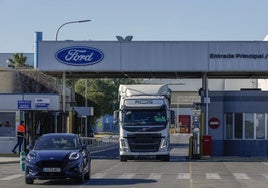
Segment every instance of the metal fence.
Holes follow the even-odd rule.
[[[118,147],[119,136],[117,135],[106,135],[108,136],[98,137],[83,137],[83,140],[85,144],[87,144],[91,152],[91,153],[98,152],[105,150],[114,148]]]

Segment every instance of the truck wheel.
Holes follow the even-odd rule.
[[[122,162],[126,162],[127,160],[127,156],[121,155],[120,156],[120,161]]]
[[[163,155],[162,157],[162,161],[170,161],[170,155]]]
[[[163,161],[170,161],[170,155],[160,155],[156,156],[157,159]]]

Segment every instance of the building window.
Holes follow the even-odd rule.
[[[265,139],[265,114],[263,113],[257,113],[256,116],[256,139]]]
[[[226,139],[233,139],[233,113],[226,113]]]
[[[0,137],[15,137],[16,135],[16,128],[15,123],[16,113],[14,112],[0,112]]]
[[[264,138],[268,139],[268,115],[266,115],[266,137]]]
[[[242,139],[243,137],[243,114],[241,113],[235,113],[234,130],[235,139]]]
[[[245,113],[245,139],[254,139],[254,114],[252,113]]]
[[[225,116],[225,132],[226,134],[225,139],[268,139],[268,113],[226,113]]]

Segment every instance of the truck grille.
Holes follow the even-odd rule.
[[[157,152],[159,149],[160,144],[161,140],[161,134],[131,134],[127,136],[128,143],[130,148],[131,152]]]

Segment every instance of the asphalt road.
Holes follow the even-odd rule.
[[[167,187],[194,188],[207,188],[220,187],[237,188],[241,187],[267,188],[268,182],[268,162],[264,160],[256,161],[241,161],[237,160],[225,161],[219,160],[215,161],[211,160],[192,160],[190,161],[186,159],[187,151],[187,143],[184,143],[184,137],[187,141],[186,135],[180,135],[180,137],[173,138],[173,149],[171,153],[171,162],[163,162],[152,159],[154,158],[132,160],[125,162],[120,162],[118,158],[118,149],[113,149],[93,154],[91,180],[84,183],[84,185],[78,185],[70,180],[55,180],[51,181],[45,180],[36,180],[30,187],[90,187],[96,188],[105,187],[113,188],[124,187],[146,188],[150,187],[159,188]],[[0,169],[0,183],[1,187],[9,188],[14,187],[28,188],[30,186],[24,183],[24,174],[19,169],[19,164],[13,164],[1,164]]]

